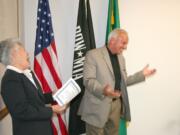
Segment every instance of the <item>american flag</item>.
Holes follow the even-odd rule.
[[[62,85],[60,78],[59,73],[58,61],[56,48],[53,30],[50,11],[49,4],[48,0],[39,0],[38,4],[37,17],[37,23],[36,38],[35,45],[34,70],[41,84],[44,93],[51,92],[60,88]],[[67,135],[67,131],[65,123],[64,115],[57,115],[57,117],[53,116],[52,120],[52,124],[54,135]]]

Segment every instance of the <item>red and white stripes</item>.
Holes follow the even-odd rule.
[[[54,41],[51,44],[51,45],[46,48],[44,48],[42,52],[35,56],[34,61],[34,70],[38,79],[39,80],[42,87],[44,93],[50,92],[60,89],[62,85],[60,77],[58,60],[57,56],[56,49]],[[62,115],[53,116],[52,120],[52,124],[54,135],[67,135],[67,129],[65,123],[65,115],[62,114]]]

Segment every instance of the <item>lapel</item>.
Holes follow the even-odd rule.
[[[38,92],[38,95],[41,96],[39,97],[43,99],[44,98],[42,90],[40,85],[33,72],[31,72],[31,73],[33,77],[34,83],[35,81],[36,86],[23,74],[26,79],[28,82],[29,83],[34,87],[34,90]]]
[[[124,59],[122,54],[119,54],[118,56],[118,60],[120,67],[121,77],[125,80],[126,77],[125,76],[126,72],[125,74],[126,70],[125,72],[125,64]]]
[[[36,77],[33,71],[31,71],[32,76],[38,90],[40,90],[42,94],[42,90],[42,89],[39,83],[39,82]]]
[[[43,92],[39,82],[36,77],[33,71],[31,71],[32,76],[37,88],[36,88],[38,91],[40,95],[40,96],[44,97],[43,94]]]
[[[107,65],[107,66],[111,72],[114,77],[114,74],[112,66],[109,55],[108,51],[105,45],[102,49],[102,53],[105,61]]]
[[[123,63],[122,65],[122,60],[121,56],[122,58],[121,54],[119,54],[117,55],[120,68],[121,75],[122,75]]]
[[[125,80],[125,76],[123,75],[125,75],[124,71],[125,73],[124,69],[125,63],[124,63],[122,54],[119,54],[118,57],[118,61],[120,66],[121,78],[121,86],[125,87],[124,86],[126,85]]]

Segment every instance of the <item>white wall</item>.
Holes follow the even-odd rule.
[[[180,32],[180,1],[176,0],[120,0],[120,17],[121,27],[125,28],[129,33],[130,41],[128,49],[125,53],[129,73],[133,73],[144,66],[149,63],[153,67],[157,67],[157,73],[154,77],[150,78],[145,82],[135,86],[129,87],[129,93],[132,116],[132,121],[128,129],[128,135],[180,135],[180,110],[179,106],[180,102],[180,88],[179,84],[180,80],[180,61],[176,59],[180,57],[179,49],[180,51],[180,38],[179,40]],[[78,0],[50,0],[51,12],[57,48],[59,56],[61,72],[61,77],[64,83],[71,75],[75,30],[78,4]],[[24,0],[24,39],[26,47],[30,54],[32,60],[33,56],[35,37],[36,22],[37,0]],[[94,26],[97,45],[98,47],[103,45],[105,36],[107,4],[108,0],[90,0],[92,9],[92,14],[94,22]]]
[[[0,41],[5,39],[8,38],[13,37],[17,37],[19,36],[18,29],[18,13],[17,11],[18,7],[18,3],[17,1],[19,0],[0,0]]]
[[[122,0],[120,5],[121,13],[121,22],[123,27],[127,29],[129,33],[130,39],[128,50],[126,53],[127,67],[129,72],[133,72],[137,69],[141,68],[145,64],[150,63],[152,66],[157,68],[157,74],[152,78],[151,78],[145,83],[129,88],[129,92],[131,108],[132,112],[132,122],[128,130],[129,135],[180,135],[180,110],[179,106],[180,102],[180,84],[179,86],[180,78],[180,61],[176,59],[180,57],[179,49],[180,51],[180,1],[176,0]]]

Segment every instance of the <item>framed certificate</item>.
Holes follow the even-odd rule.
[[[53,95],[53,97],[57,102],[60,106],[62,106],[68,103],[81,92],[81,90],[78,84],[71,78]]]

